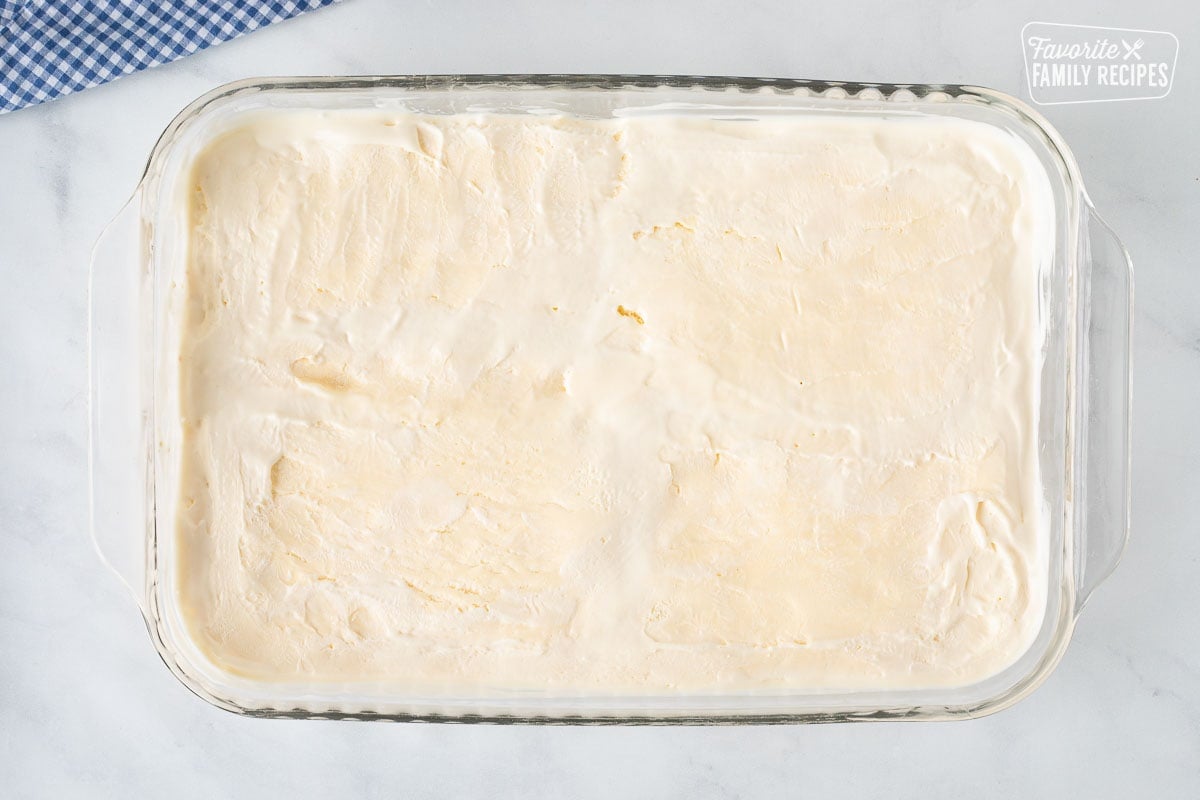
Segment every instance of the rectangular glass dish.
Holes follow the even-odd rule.
[[[521,722],[769,722],[978,716],[1010,705],[1037,686],[1060,659],[1084,600],[1118,560],[1128,532],[1129,331],[1132,290],[1129,257],[1091,209],[1070,153],[1054,131],[1019,102],[990,90],[953,86],[902,86],[752,79],[602,76],[435,76],[242,81],[213,91],[184,110],[160,137],[135,197],[100,239],[91,276],[91,425],[92,531],[102,555],[132,588],[162,659],[188,688],[222,708],[251,715]],[[261,681],[217,667],[196,644],[180,609],[178,522],[181,497],[180,350],[190,220],[175,209],[197,155],[234,122],[253,114],[280,110],[403,112],[426,114],[558,115],[582,120],[666,116],[699,120],[786,120],[808,115],[830,120],[953,118],[978,123],[1019,141],[1045,173],[1053,207],[1053,250],[1037,277],[1041,341],[1035,439],[1047,540],[1045,609],[1032,645],[1006,669],[967,686],[857,691],[827,689],[713,692],[697,690],[626,695],[548,689],[402,692],[397,682]]]

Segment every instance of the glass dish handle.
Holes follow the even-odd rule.
[[[1082,475],[1077,503],[1082,515],[1078,530],[1076,570],[1076,611],[1081,610],[1095,588],[1114,570],[1126,547],[1129,533],[1130,493],[1130,463],[1131,342],[1133,297],[1132,259],[1120,240],[1088,203],[1083,228],[1083,370],[1081,459]]]
[[[150,435],[149,404],[143,388],[143,372],[140,361],[148,351],[149,317],[143,312],[149,297],[149,284],[141,256],[140,192],[134,195],[98,237],[92,249],[88,281],[88,401],[89,531],[100,558],[128,588],[141,609],[145,611],[147,519],[151,506],[147,503]]]

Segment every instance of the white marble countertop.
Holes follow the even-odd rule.
[[[1051,10],[1033,0],[900,4],[844,2],[821,7],[791,2],[592,3],[587,10],[553,2],[484,3],[352,0],[178,62],[40,107],[0,117],[0,583],[0,792],[8,797],[378,797],[492,793],[517,796],[752,796],[777,791],[812,797],[1126,797],[1139,790],[1161,797],[1200,797],[1200,526],[1195,499],[1200,489],[1200,277],[1195,256],[1200,247],[1200,58],[1200,16],[1176,0],[1065,0]],[[1094,203],[1132,250],[1137,270],[1133,538],[1124,562],[1086,608],[1062,665],[1034,695],[999,715],[968,722],[741,728],[522,728],[244,720],[198,701],[161,666],[131,599],[97,560],[86,533],[85,304],[90,243],[131,192],[158,133],[187,101],[222,82],[253,75],[494,72],[627,72],[728,74],[975,83],[1026,96],[1018,31],[1032,19],[1174,31],[1182,44],[1175,89],[1166,100],[1046,108],[1077,156]]]

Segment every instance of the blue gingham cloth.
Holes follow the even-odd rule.
[[[264,26],[337,1],[335,0],[0,0],[0,113],[39,103],[182,57]]]

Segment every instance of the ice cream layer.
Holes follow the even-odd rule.
[[[1041,624],[1047,593],[1047,540],[1036,447],[1039,358],[1038,273],[1051,248],[1053,216],[1047,178],[1026,146],[983,124],[951,119],[805,116],[730,121],[648,115],[598,121],[562,117],[275,111],[245,117],[197,155],[192,175],[186,313],[180,353],[183,444],[177,572],[184,618],[195,642],[216,667],[264,681],[380,681],[419,693],[535,689],[574,693],[892,688],[964,685],[997,673],[1026,651]]]

